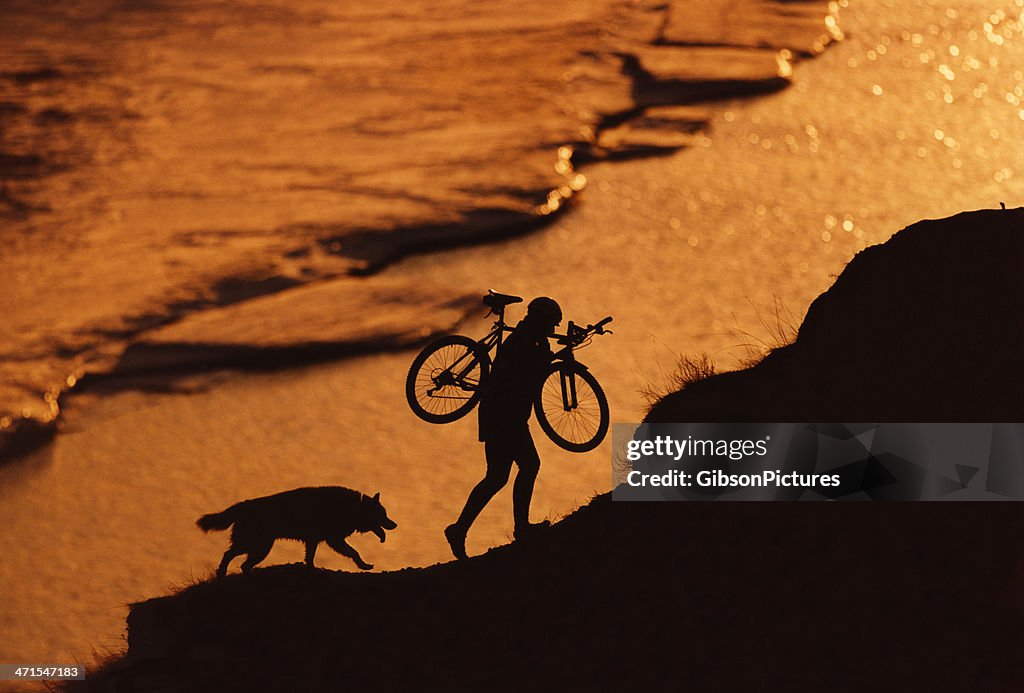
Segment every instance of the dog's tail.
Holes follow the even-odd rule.
[[[199,528],[206,532],[214,530],[227,530],[235,521],[234,512],[236,505],[231,507],[219,513],[207,514],[199,518],[196,523]]]

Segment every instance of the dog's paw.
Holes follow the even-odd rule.
[[[365,570],[372,570],[374,566],[371,564],[364,562],[360,562],[362,563],[357,564],[360,569]]]

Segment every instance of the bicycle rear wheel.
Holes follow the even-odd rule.
[[[610,414],[606,396],[596,378],[583,366],[574,362],[555,362],[552,366],[541,387],[534,404],[534,410],[539,424],[552,441],[564,449],[574,452],[586,452],[598,446],[606,435],[610,422]]]
[[[450,423],[468,414],[476,404],[480,395],[480,388],[489,373],[490,363],[489,358],[476,341],[461,335],[452,335],[438,340],[425,347],[413,361],[406,379],[406,396],[411,409],[419,418],[432,423]]]

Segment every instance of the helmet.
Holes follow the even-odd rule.
[[[560,323],[562,319],[562,312],[558,303],[549,297],[539,297],[534,299],[528,304],[527,317],[537,321],[548,322],[553,325]]]

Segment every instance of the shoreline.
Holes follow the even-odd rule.
[[[284,253],[285,265],[250,271],[250,276],[221,276],[215,286],[188,290],[173,303],[148,307],[143,315],[110,316],[122,325],[57,336],[56,352],[26,361],[10,360],[0,372],[7,381],[0,398],[0,464],[16,459],[48,442],[59,432],[61,400],[82,382],[118,378],[124,364],[136,372],[140,367],[136,354],[147,349],[150,336],[179,324],[184,328],[207,312],[244,308],[252,301],[357,277],[370,278],[405,257],[509,239],[543,229],[574,202],[587,181],[576,167],[602,160],[614,161],[666,155],[700,142],[712,113],[701,109],[724,99],[752,98],[787,87],[794,60],[811,56],[842,36],[835,21],[834,10],[818,0],[800,1],[801,19],[766,37],[754,29],[738,33],[734,42],[723,45],[716,23],[704,22],[704,34],[696,34],[684,11],[666,4],[662,17],[645,17],[641,23],[658,29],[633,28],[622,50],[607,46],[590,61],[594,85],[573,97],[585,106],[579,113],[582,138],[559,145],[551,177],[561,180],[546,188],[521,191],[520,203],[529,200],[527,207],[467,208],[452,222],[337,232],[336,225],[304,226],[296,231],[311,241]],[[280,366],[301,365],[309,355],[325,358],[419,343],[405,336],[397,342],[383,332],[357,341],[347,338],[269,348],[259,342],[226,350],[213,343],[203,350],[164,347],[159,357],[161,371],[207,369],[228,365],[236,356],[251,364],[281,358]],[[771,23],[775,4],[756,0],[744,0],[745,12],[757,11],[754,20]],[[23,82],[60,79],[60,73],[29,71]],[[441,324],[430,335],[447,328]]]

